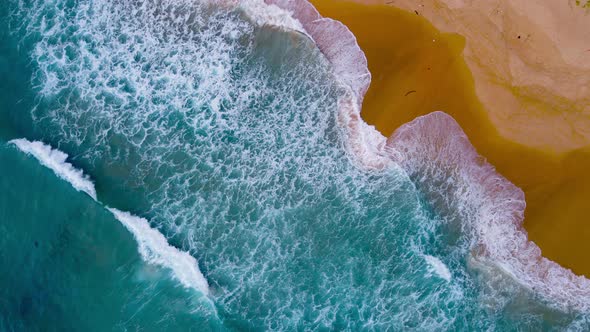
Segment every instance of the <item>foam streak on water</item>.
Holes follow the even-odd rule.
[[[169,245],[165,237],[155,229],[151,228],[147,220],[113,208],[108,208],[113,214],[134,236],[138,244],[140,253],[144,260],[148,263],[165,267],[172,270],[175,277],[186,287],[198,290],[205,295],[209,295],[209,291],[207,282],[198,267],[198,264],[194,257]]]
[[[383,153],[386,138],[377,131],[374,127],[367,124],[361,119],[360,110],[363,100],[371,81],[371,74],[368,68],[367,60],[354,35],[345,25],[338,21],[322,17],[316,9],[307,0],[264,0],[269,4],[276,5],[290,12],[300,21],[307,32],[332,65],[335,76],[345,88],[347,93],[339,98],[339,112],[338,117],[339,123],[347,137],[346,145],[349,152],[355,157],[355,161],[370,169],[382,169],[393,165]]]

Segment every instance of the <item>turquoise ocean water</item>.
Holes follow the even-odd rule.
[[[243,8],[194,0],[7,0],[0,3],[0,309],[0,331],[285,331],[510,330],[534,331],[590,328],[584,311],[560,308],[502,274],[474,268],[469,258],[471,238],[432,204],[420,183],[397,166],[378,171],[362,169],[349,154],[337,118],[338,98],[345,93],[331,72],[331,65],[307,36],[270,25]],[[264,5],[248,9],[263,11]]]

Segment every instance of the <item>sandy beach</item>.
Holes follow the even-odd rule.
[[[574,1],[546,1],[504,0],[480,1],[462,0],[374,1],[350,2],[334,0],[313,0],[312,2],[323,16],[334,18],[346,24],[355,35],[368,60],[373,79],[363,105],[362,117],[387,136],[401,125],[421,115],[440,110],[453,115],[478,151],[503,175],[524,190],[526,196],[525,227],[529,233],[529,238],[540,246],[544,255],[579,274],[590,276],[590,261],[584,255],[590,251],[590,174],[590,11]]]

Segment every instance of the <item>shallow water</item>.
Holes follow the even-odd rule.
[[[430,198],[424,182],[393,164],[381,170],[365,170],[347,150],[346,131],[337,124],[338,101],[346,92],[317,46],[305,35],[252,21],[247,10],[264,10],[266,6],[243,8],[192,1],[10,1],[2,6],[2,58],[3,88],[0,97],[0,164],[3,195],[0,202],[3,280],[0,322],[5,330],[145,329],[150,330],[480,330],[544,330],[585,327],[585,314],[558,308],[498,270],[472,260],[472,234],[450,218]],[[17,137],[44,142],[44,148],[69,155],[51,170],[7,141]],[[87,174],[96,191],[97,201],[63,180],[64,161]],[[130,215],[112,214],[107,207],[129,212],[148,221],[171,245],[141,240],[134,227],[143,223]],[[201,271],[209,287],[202,289],[183,282],[183,267]],[[185,266],[173,265],[188,253]]]
[[[362,111],[363,118],[385,135],[391,135],[395,129],[419,116],[435,111],[443,111],[453,116],[461,126],[479,152],[506,177],[525,192],[527,204],[524,226],[529,233],[529,238],[540,246],[544,256],[553,260],[581,275],[590,276],[590,263],[585,254],[590,248],[589,233],[586,221],[590,208],[586,202],[590,199],[590,179],[586,171],[589,165],[588,148],[560,155],[516,143],[500,136],[489,118],[488,113],[477,97],[473,78],[463,57],[464,38],[455,34],[441,33],[421,15],[419,5],[416,12],[409,12],[389,6],[367,6],[356,3],[336,0],[313,0],[312,2],[323,15],[339,20],[346,24],[356,36],[361,47],[367,56],[369,68],[373,74],[373,80],[366,96]],[[574,104],[556,100],[550,106],[540,100],[534,93],[528,92],[532,87],[511,87],[509,82],[504,82],[518,98],[519,106],[533,114],[576,113]],[[494,78],[495,73],[484,73]]]

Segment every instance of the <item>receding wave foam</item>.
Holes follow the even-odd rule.
[[[399,128],[388,140],[387,147],[393,159],[401,165],[427,194],[432,204],[446,215],[447,222],[459,224],[470,237],[470,254],[475,261],[490,268],[500,268],[526,287],[544,296],[562,309],[590,310],[590,280],[577,275],[542,256],[539,247],[527,239],[527,234],[522,225],[526,205],[524,193],[500,174],[476,152],[465,134],[453,118],[442,112],[436,112],[419,118]]]
[[[290,13],[277,6],[269,6],[262,0],[223,0],[228,5],[240,8],[252,19],[259,25],[270,25],[300,32],[306,33],[306,31],[299,20],[295,19]]]
[[[113,208],[108,208],[119,221],[132,233],[138,244],[139,251],[142,257],[147,263],[164,267],[172,271],[175,278],[187,288],[192,288],[201,292],[205,295],[210,294],[207,282],[199,269],[197,260],[189,254],[181,251],[170,245],[162,234],[155,229],[151,228],[147,220]],[[53,170],[56,175],[71,184],[76,190],[84,192],[96,200],[96,191],[90,178],[81,171],[66,162],[68,155],[63,152],[41,142],[35,141],[31,142],[25,139],[16,139],[9,142],[25,153],[33,156],[43,165]]]
[[[344,83],[352,89],[359,105],[362,104],[362,101],[371,81],[371,75],[368,69],[367,61],[363,52],[358,45],[355,37],[352,33],[345,25],[338,21],[328,18],[322,17],[316,9],[307,0],[266,0],[266,3],[276,5],[287,10],[292,13],[296,19],[300,21],[303,27],[316,43],[322,52],[333,65],[336,76]]]
[[[348,131],[348,147],[361,165],[373,169],[382,169],[398,163],[414,179],[436,207],[448,215],[446,219],[460,224],[471,238],[471,255],[480,262],[489,262],[488,267],[505,269],[517,281],[563,309],[573,308],[585,312],[590,311],[590,281],[543,257],[539,248],[527,238],[527,234],[522,226],[524,211],[526,205],[522,191],[496,172],[494,168],[479,156],[460,127],[453,118],[442,112],[436,112],[419,118],[401,127],[385,142],[385,138],[360,118],[360,106],[370,83],[367,61],[353,34],[340,22],[321,17],[315,8],[306,0],[266,0],[267,3],[277,5],[293,13],[317,44],[319,48],[333,65],[335,74],[351,90],[351,94],[341,98],[339,118],[343,128]]]
[[[195,289],[200,291],[205,295],[209,295],[209,290],[208,283],[199,269],[196,259],[188,253],[181,251],[169,245],[165,237],[155,229],[151,228],[147,220],[113,208],[108,208],[113,214],[134,236],[139,246],[139,251],[144,260],[149,263],[171,269],[176,277],[185,287]]]
[[[436,275],[445,280],[450,283],[452,277],[451,273],[448,268],[439,258],[429,255],[424,255],[424,258],[428,264],[429,264],[431,269]]]
[[[43,165],[50,169],[59,177],[70,183],[76,190],[81,191],[87,194],[95,200],[97,199],[96,191],[93,183],[88,176],[83,173],[83,171],[77,169],[67,162],[68,155],[41,142],[37,141],[29,141],[25,139],[14,139],[9,142],[25,153],[31,155],[39,161]]]

